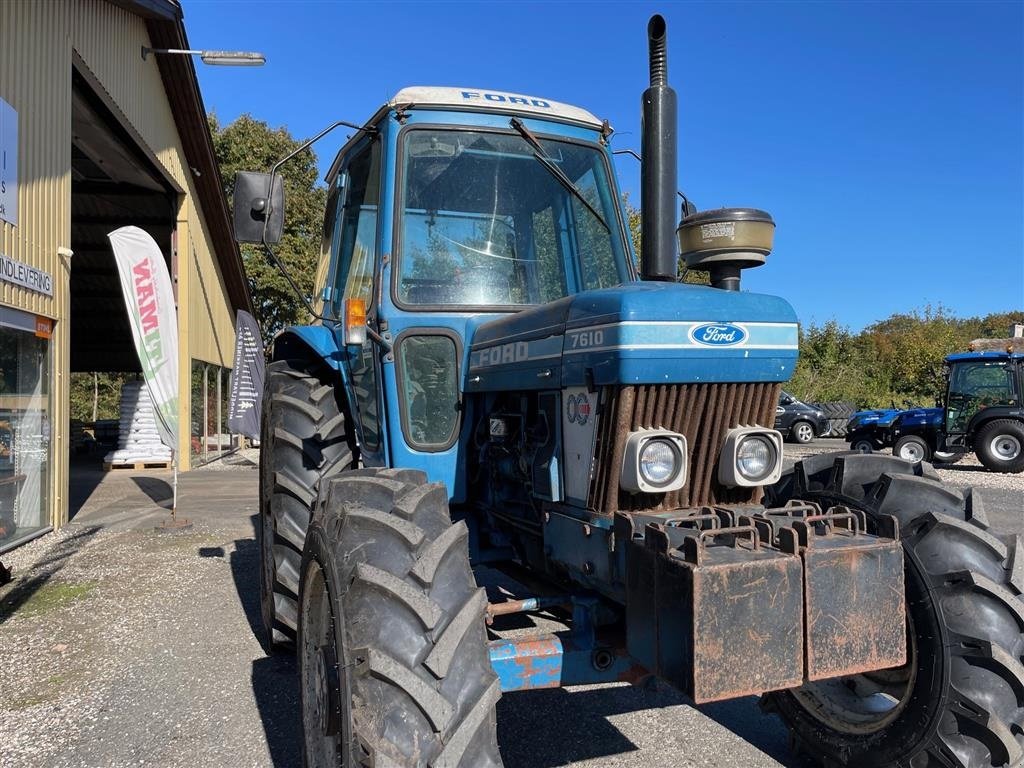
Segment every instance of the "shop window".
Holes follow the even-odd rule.
[[[7,325],[6,318],[19,325],[22,313],[5,308],[4,318],[0,318],[0,553],[49,527],[49,502],[51,475],[51,408],[49,393],[50,344],[48,339],[37,337],[34,331]],[[27,322],[34,326],[34,316],[25,315]]]
[[[203,463],[213,460],[232,449],[233,439],[226,427],[230,369],[193,359],[191,371],[191,408],[190,453],[193,463]]]
[[[203,461],[205,452],[204,447],[205,428],[204,419],[205,408],[204,404],[205,374],[206,364],[200,361],[193,360],[191,368],[191,392],[190,401],[191,407],[190,430],[190,456],[193,463]]]

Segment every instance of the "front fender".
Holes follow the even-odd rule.
[[[343,363],[347,356],[344,350],[339,347],[335,335],[329,327],[321,325],[315,326],[290,326],[279,332],[275,337],[272,344],[271,361],[311,355],[315,358],[319,358],[336,370],[342,371]]]
[[[335,386],[341,388],[345,405],[347,409],[345,414],[356,433],[357,444],[362,446],[363,442],[362,430],[358,414],[348,361],[349,355],[347,351],[338,345],[337,338],[330,327],[319,325],[314,326],[291,326],[278,333],[273,340],[271,354],[271,361],[294,359],[322,360],[336,375]]]

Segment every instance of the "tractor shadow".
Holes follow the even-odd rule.
[[[692,702],[666,685],[581,687],[508,693],[497,704],[497,736],[505,768],[550,768],[574,765],[583,761],[604,759],[614,764],[659,760],[648,748],[639,747],[612,720],[633,713],[644,729],[670,727],[677,716],[672,712],[656,712],[682,705],[693,708]],[[297,664],[293,655],[281,652],[252,661],[251,684],[271,761],[275,768],[299,768],[302,764],[302,738]],[[761,712],[754,697],[698,707],[699,711],[785,766],[796,766],[787,753],[784,725],[776,718]],[[263,634],[259,600],[259,551],[255,537],[235,540],[230,557],[230,568],[239,600],[254,636],[261,641]],[[523,616],[501,616],[501,629],[518,629]],[[206,556],[219,556],[212,551],[199,554]]]
[[[687,736],[687,748],[666,738],[665,748],[677,754],[669,758],[648,746],[641,748],[615,726],[611,718],[634,715],[633,728],[676,731],[681,727],[677,707],[684,706],[696,709],[786,768],[796,768],[803,765],[790,755],[786,743],[786,728],[776,717],[762,713],[755,697],[696,707],[681,694],[665,685],[624,686],[543,690],[506,694],[497,705],[498,740],[505,768],[554,768],[592,759],[609,758],[609,764],[642,764],[675,765],[683,757],[680,748],[692,758],[701,753]],[[727,750],[727,741],[720,736],[700,737],[700,747]],[[676,711],[658,713],[668,708]]]
[[[271,761],[275,768],[302,768],[302,737],[299,705],[298,671],[294,656],[286,651],[256,658],[252,663],[251,684]],[[256,639],[262,642],[263,634],[259,592],[259,549],[254,534],[253,538],[236,539],[230,557],[230,567],[238,597],[251,631]],[[250,519],[255,529],[257,518],[254,514]],[[213,552],[203,556],[214,556]]]
[[[9,575],[13,577],[0,593],[0,626],[12,618],[18,610],[53,579],[76,553],[94,536],[102,529],[98,526],[89,526],[57,542],[43,558],[32,565],[24,575],[9,571]]]

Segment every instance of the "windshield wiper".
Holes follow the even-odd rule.
[[[571,193],[588,209],[604,228],[607,232],[611,232],[610,228],[603,217],[585,197],[581,191],[557,165],[552,161],[543,148],[539,140],[525,125],[520,119],[513,117],[510,122],[511,126],[534,148],[534,156],[565,189]]]

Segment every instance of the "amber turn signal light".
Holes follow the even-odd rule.
[[[364,299],[346,299],[343,304],[344,340],[346,345],[361,345],[365,343],[367,334],[366,317],[366,303]]]

